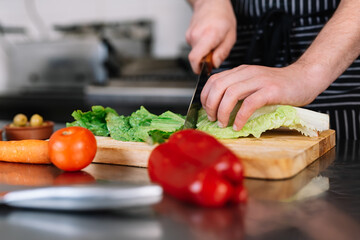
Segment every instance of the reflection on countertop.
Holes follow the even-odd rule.
[[[294,177],[286,180],[276,181],[269,181],[254,179],[246,179],[245,183],[250,196],[246,205],[231,205],[221,208],[202,208],[186,204],[167,196],[158,204],[149,207],[106,212],[71,213],[35,211],[9,208],[4,206],[0,207],[0,228],[3,239],[17,239],[21,238],[34,239],[156,239],[297,239],[357,239],[360,233],[360,180],[360,141],[341,141],[329,152]],[[3,191],[19,188],[24,185],[40,186],[79,183],[124,183],[149,184],[149,179],[146,168],[141,168],[102,164],[92,164],[77,174],[67,174],[50,165],[33,165],[6,163],[0,163],[0,186]]]

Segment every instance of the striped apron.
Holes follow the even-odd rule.
[[[339,4],[340,0],[232,0],[234,11],[237,17],[237,40],[233,48],[228,57],[217,71],[221,71],[233,68],[242,64],[254,64],[277,67],[282,67],[290,64],[300,57],[303,52],[305,51],[331,16]],[[309,109],[329,114],[330,118],[330,127],[336,130],[337,139],[360,139],[360,56],[347,70],[310,104],[304,107]]]

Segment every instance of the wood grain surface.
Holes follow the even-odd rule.
[[[335,130],[328,130],[320,133],[318,137],[306,137],[295,131],[280,130],[282,131],[269,131],[265,133],[259,138],[250,137],[244,138],[220,140],[240,158],[244,165],[245,171],[245,176],[250,178],[271,179],[286,179],[294,176],[332,148],[335,146]],[[147,167],[148,158],[152,150],[155,146],[148,145],[147,143],[131,142],[125,142],[119,141],[106,137],[97,137],[98,149],[94,162],[101,163],[115,164],[140,167]]]

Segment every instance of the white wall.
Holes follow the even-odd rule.
[[[0,23],[10,26],[25,26],[29,31],[29,35],[31,39],[39,39],[47,37],[52,38],[56,38],[57,34],[52,31],[52,25],[57,24],[68,24],[95,21],[117,21],[142,19],[145,18],[152,19],[154,23],[154,45],[153,54],[158,57],[169,57],[174,56],[179,53],[181,44],[185,44],[185,32],[189,24],[191,16],[191,9],[185,0],[0,0]],[[30,13],[34,6],[43,21],[44,26],[37,24],[36,18]]]
[[[152,53],[155,57],[173,57],[178,55],[182,45],[186,44],[185,37],[186,30],[190,22],[192,11],[186,0],[0,0],[0,23],[6,26],[21,26],[26,28],[28,32],[26,40],[56,39],[60,35],[52,30],[53,24],[62,24],[87,23],[92,21],[105,22],[124,21],[142,19],[149,19],[153,20],[154,26],[154,39]],[[8,77],[7,69],[6,65],[7,59],[4,45],[17,41],[23,41],[25,36],[11,36],[4,38],[0,38],[0,92],[4,90]],[[34,10],[40,17],[40,21],[36,14],[34,15]]]

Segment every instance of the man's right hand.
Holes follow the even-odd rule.
[[[188,57],[193,70],[197,75],[200,71],[200,65],[201,61],[209,52],[213,50],[213,64],[217,69],[229,54],[236,40],[236,18],[230,0],[188,0],[193,7],[194,13],[189,27],[186,33],[186,40],[191,45],[192,49]]]

